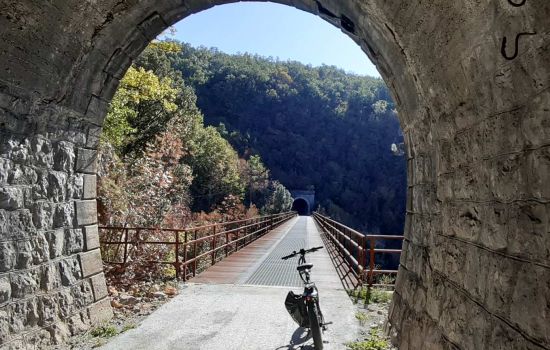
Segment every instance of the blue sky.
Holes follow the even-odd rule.
[[[359,46],[337,28],[316,16],[288,6],[264,2],[260,3],[239,3],[217,6],[186,18],[175,25],[176,33],[174,38],[197,46],[216,47],[222,51],[228,53],[248,52],[285,60],[289,59],[316,66],[323,64],[334,65],[347,71],[358,74],[379,77],[379,73]]]

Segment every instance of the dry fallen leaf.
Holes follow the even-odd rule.
[[[119,294],[117,290],[114,286],[109,286],[108,291],[109,294],[114,297],[117,297]]]
[[[169,286],[166,286],[164,290],[164,293],[167,295],[172,296],[177,294],[177,289],[173,287]]]
[[[123,305],[119,302],[116,300],[111,300],[111,306],[118,309],[123,307]]]

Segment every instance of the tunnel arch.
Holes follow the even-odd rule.
[[[550,348],[550,315],[546,312],[550,296],[550,258],[548,228],[550,130],[548,126],[550,93],[550,2],[500,0],[455,2],[404,2],[345,0],[276,0],[319,16],[339,27],[356,41],[375,64],[391,91],[398,110],[407,146],[408,186],[406,240],[390,315],[391,334],[402,349],[437,348]],[[1,295],[0,308],[14,307],[39,292],[17,285],[38,270],[66,273],[60,287],[46,286],[40,300],[57,295],[60,289],[79,285],[89,304],[73,313],[89,324],[110,316],[98,248],[95,201],[95,162],[98,138],[107,106],[129,64],[159,32],[186,16],[231,0],[182,0],[85,2],[69,0],[62,3],[0,0],[4,13],[1,18],[0,125],[1,192],[2,256],[20,256],[29,247],[35,247],[36,259],[24,263],[7,260],[0,276],[18,288]],[[36,324],[33,332],[3,334],[2,342],[36,342]],[[57,247],[58,234],[79,237],[83,243],[67,250]],[[40,320],[49,326],[78,322],[74,320]],[[59,327],[52,330],[53,337],[63,337]],[[14,176],[25,171],[30,174],[28,178]]]
[[[295,211],[301,216],[306,216],[311,214],[311,210],[309,204],[309,203],[306,199],[302,198],[295,198],[292,204],[292,206],[291,210]]]

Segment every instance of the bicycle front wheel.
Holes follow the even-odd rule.
[[[323,350],[323,344],[322,340],[321,329],[319,321],[320,317],[320,312],[315,302],[310,302],[307,306],[308,315],[310,326],[311,331],[314,343],[314,348],[317,350]]]

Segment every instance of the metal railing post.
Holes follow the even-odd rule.
[[[214,265],[216,261],[216,231],[217,225],[213,226],[213,236],[212,241],[213,239],[212,246],[212,260],[211,265]]]
[[[366,262],[367,264],[366,257],[366,237],[363,235],[361,238],[360,244],[361,250],[361,257],[359,262],[361,267],[363,268],[363,272],[366,268]],[[363,273],[362,274],[360,283],[364,282],[364,279],[365,277]]]
[[[229,242],[230,244],[229,239],[229,235],[226,231],[225,236],[225,249],[224,247],[225,253],[225,257],[227,257],[228,256]]]
[[[123,267],[127,267],[126,266],[128,255],[128,236],[129,232],[128,228],[125,228],[124,246],[123,266]]]
[[[197,241],[196,243],[197,237],[197,230],[195,230],[194,233],[194,237],[193,246],[194,244],[193,253],[193,269],[192,273],[194,278],[196,276],[197,258]]]
[[[374,278],[375,258],[375,240],[374,238],[370,238],[370,252],[369,250],[370,255],[369,270],[368,281],[368,285],[370,289],[374,283]]]
[[[250,239],[248,236],[250,232],[250,228],[246,226],[248,226],[248,220],[247,222],[246,220],[244,229],[244,233],[243,237],[244,237],[242,244],[241,249],[245,247],[248,243]]]
[[[183,267],[184,265],[183,272],[183,281],[186,281],[187,279],[187,231],[184,231],[184,239],[183,258]]]
[[[175,260],[174,265],[176,278],[179,279],[180,275],[179,253],[179,232],[177,231],[175,231]]]

